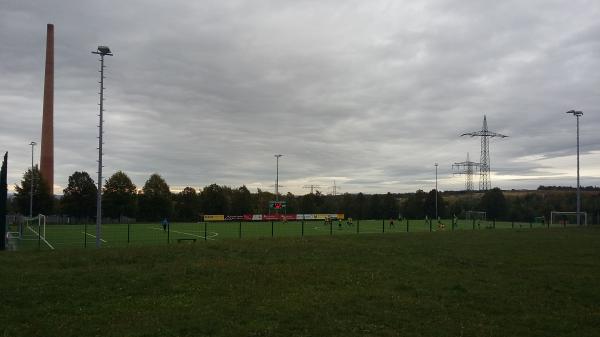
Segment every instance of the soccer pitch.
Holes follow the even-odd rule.
[[[172,223],[165,229],[158,223],[102,224],[100,239],[102,247],[115,247],[196,243],[204,241],[213,241],[254,238],[285,237],[353,235],[439,231],[448,231],[526,228],[546,228],[547,225],[539,223],[506,222],[459,220],[453,228],[451,219],[442,219],[439,226],[436,221],[416,220],[395,221],[391,225],[389,220],[354,220],[351,225],[344,221],[327,224],[322,221],[252,222],[221,222]],[[42,249],[83,248],[96,247],[96,224],[84,224],[68,225],[47,224],[44,232],[35,226],[24,227],[21,240],[11,239],[14,250]],[[46,235],[37,235],[38,231]]]

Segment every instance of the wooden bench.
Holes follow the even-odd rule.
[[[178,237],[177,242],[180,243],[184,241],[187,241],[196,242],[197,239],[195,238],[179,238]]]

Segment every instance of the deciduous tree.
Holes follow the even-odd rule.
[[[142,192],[139,196],[139,218],[152,221],[156,221],[171,216],[173,207],[172,202],[172,197],[169,186],[166,182],[160,175],[155,173],[150,176],[142,189]]]
[[[136,185],[132,183],[131,179],[122,171],[116,171],[105,183],[103,190],[102,208],[105,216],[116,218],[122,216],[134,217],[136,213],[136,194],[137,190]]]
[[[61,200],[61,209],[64,214],[80,217],[93,216],[96,214],[97,190],[95,183],[87,172],[81,172],[75,171],[68,179],[68,186],[63,191],[63,196]]]
[[[507,203],[504,196],[502,191],[497,187],[490,190],[486,191],[481,200],[481,208],[485,210],[487,214],[488,219],[500,219],[504,218],[507,214]]]
[[[29,215],[30,211],[30,194],[32,183],[32,176],[33,178],[33,215],[42,214],[48,214],[52,213],[54,200],[52,193],[49,189],[45,180],[40,174],[38,166],[37,165],[33,167],[33,175],[31,167],[24,174],[20,186],[15,184],[15,189],[16,193],[14,197],[19,213],[26,215]]]
[[[174,196],[174,216],[176,220],[183,221],[197,221],[200,211],[200,200],[199,196],[194,188],[190,187],[185,187],[183,190]]]

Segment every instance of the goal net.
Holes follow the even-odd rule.
[[[564,226],[573,225],[577,225],[577,216],[578,212],[567,212],[551,211],[550,224],[553,225],[559,225]],[[579,212],[580,224],[587,225],[587,212]]]
[[[483,211],[467,211],[466,210],[465,215],[466,220],[486,220],[486,218],[487,212]]]

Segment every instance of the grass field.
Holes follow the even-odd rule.
[[[393,226],[389,225],[389,220],[354,220],[352,227],[343,222],[339,225],[336,221],[330,226],[321,221],[255,222],[212,222],[190,223],[171,223],[168,231],[164,231],[160,223],[110,224],[103,224],[101,235],[101,245],[105,247],[115,247],[147,245],[161,245],[171,243],[186,243],[204,241],[217,241],[236,238],[289,237],[343,235],[385,233],[430,232],[430,225],[423,220],[413,220],[395,221]],[[50,249],[95,247],[96,235],[94,224],[80,225],[63,225],[47,224],[43,238],[38,237],[37,232],[43,232],[34,225],[23,229],[23,240],[11,240],[11,249],[23,250],[28,249]],[[438,228],[437,223],[433,222],[431,231],[448,231],[520,228],[547,228],[541,223],[523,223],[480,221],[475,222],[460,220],[453,230],[450,219],[440,221],[446,225],[444,229]],[[10,230],[16,231],[14,227]]]
[[[205,244],[132,247],[96,250],[68,249],[45,251],[3,252],[0,256],[0,294],[0,336],[394,336],[599,336],[600,327],[600,228],[481,230],[380,234],[291,237],[260,239],[209,241]]]

